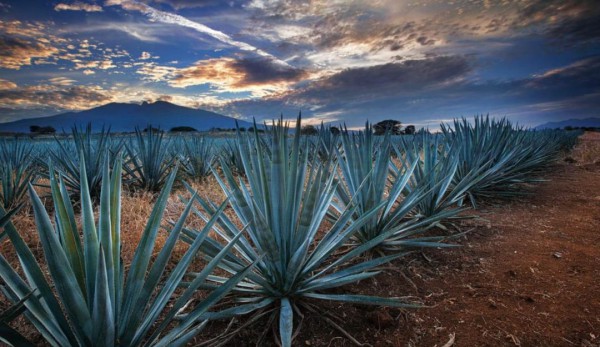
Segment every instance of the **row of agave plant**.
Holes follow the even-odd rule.
[[[163,248],[154,249],[167,201],[177,177],[177,168],[147,167],[154,158],[168,158],[167,149],[154,141],[163,137],[138,132],[136,138],[149,152],[135,151],[129,142],[105,149],[97,163],[89,161],[97,156],[79,152],[77,184],[69,181],[69,173],[58,169],[59,155],[47,169],[54,206],[53,221],[31,184],[27,186],[45,259],[36,259],[9,219],[17,210],[0,209],[1,240],[8,238],[17,252],[22,275],[0,254],[0,276],[4,282],[0,289],[14,305],[0,320],[0,337],[10,344],[23,345],[28,342],[5,322],[22,312],[49,344],[56,346],[92,346],[185,345],[211,320],[247,315],[241,327],[204,343],[214,345],[225,342],[242,328],[259,321],[267,321],[267,330],[277,326],[279,345],[290,346],[306,312],[321,312],[323,319],[342,331],[331,312],[324,312],[318,301],[417,308],[418,304],[399,299],[344,293],[344,286],[376,276],[386,264],[412,250],[427,247],[452,247],[446,240],[454,235],[443,230],[481,197],[518,195],[520,184],[538,181],[540,170],[551,164],[561,150],[574,144],[577,133],[531,132],[515,128],[508,122],[477,118],[474,123],[458,120],[452,128],[444,126],[441,134],[422,134],[410,137],[374,136],[370,126],[357,133],[343,131],[338,137],[323,127],[320,137],[301,136],[299,118],[294,133],[281,121],[266,130],[266,134],[238,132],[231,156],[218,156],[210,170],[228,199],[220,205],[199,195],[185,182],[192,198],[181,197],[186,207],[181,216],[166,227],[169,233]],[[123,180],[137,183],[140,187],[163,186],[130,265],[121,263],[120,205]],[[88,169],[98,171],[98,217],[95,223],[92,182]],[[190,245],[176,265],[171,259],[178,241]],[[199,231],[185,226],[190,213],[206,221]],[[199,272],[190,270],[196,256],[204,257],[206,265]],[[76,218],[72,191],[78,191],[80,217]],[[229,206],[235,212],[233,217],[222,213]],[[163,173],[157,176],[146,175],[144,170]],[[197,291],[208,292],[199,301]],[[181,146],[195,146],[184,141]],[[50,276],[43,274],[46,265]]]
[[[85,162],[87,179],[91,196],[95,201],[99,197],[103,171],[102,166],[106,159],[119,153],[124,154],[123,168],[124,172],[124,184],[132,189],[142,189],[154,192],[160,191],[174,167],[178,164],[182,167],[181,178],[194,179],[202,179],[211,175],[211,168],[219,156],[225,158],[228,164],[234,168],[239,168],[240,160],[233,140],[227,141],[218,147],[210,138],[202,136],[176,137],[167,137],[161,132],[150,132],[136,131],[135,135],[130,137],[113,137],[107,129],[94,134],[90,124],[85,129],[73,128],[71,133],[67,138],[59,137],[52,141],[30,141],[24,138],[6,139],[0,142],[0,158],[3,164],[0,168],[2,187],[0,194],[0,204],[6,209],[16,206],[26,198],[28,183],[38,183],[40,178],[49,179],[51,170],[59,173],[63,178],[70,195],[75,198],[79,196],[82,174],[80,162]]]

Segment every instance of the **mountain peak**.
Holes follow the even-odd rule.
[[[567,126],[576,127],[600,127],[600,118],[596,117],[597,118],[574,119],[570,119],[562,121],[544,123],[535,127],[535,129],[550,129],[563,128]]]
[[[29,132],[29,127],[33,125],[44,126],[51,126],[58,130],[63,129],[69,129],[73,126],[84,126],[91,122],[93,130],[98,131],[105,125],[111,127],[112,131],[119,132],[126,132],[133,131],[136,127],[143,128],[149,125],[167,130],[174,127],[185,126],[192,127],[200,131],[206,131],[212,128],[234,128],[236,119],[206,110],[190,108],[159,100],[154,102],[144,101],[140,104],[132,103],[110,103],[94,108],[75,113],[69,112],[53,116],[27,119],[6,123],[0,123],[0,132]],[[251,123],[237,120],[241,126],[246,127],[251,126]]]

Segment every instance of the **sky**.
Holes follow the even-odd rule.
[[[292,119],[302,112],[304,124],[343,123],[352,129],[389,118],[422,127],[431,127],[453,118],[487,114],[494,117],[505,117],[527,127],[550,121],[600,116],[600,3],[596,0],[435,0],[417,1],[389,0],[90,0],[84,1],[0,0],[0,122],[88,109],[112,102],[168,101],[183,106],[206,109],[241,119],[264,121],[281,116]]]

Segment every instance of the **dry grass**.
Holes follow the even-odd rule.
[[[600,164],[600,132],[585,132],[581,137],[580,144],[571,152],[571,157],[576,160],[578,165]]]

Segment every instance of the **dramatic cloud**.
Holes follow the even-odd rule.
[[[177,70],[175,76],[169,83],[176,87],[184,87],[203,84],[207,83],[216,86],[223,91],[234,91],[253,90],[256,92],[268,93],[280,90],[293,83],[297,82],[307,75],[304,71],[281,65],[271,60],[265,59],[244,59],[238,60],[230,58],[222,58],[220,59],[211,59],[198,62],[191,67]]]
[[[394,118],[420,126],[436,126],[441,120],[477,114],[511,117],[521,124],[531,125],[553,118],[598,116],[600,104],[600,7],[595,0],[425,0],[409,1],[387,0],[312,0],[302,1],[280,0],[58,0],[53,2],[11,2],[11,6],[0,9],[0,66],[3,116],[15,117],[90,107],[107,102],[133,102],[163,100],[193,107],[203,107],[229,115],[270,119],[282,113],[293,118],[301,109],[307,122],[334,121],[357,127],[369,121]]]
[[[159,22],[177,25],[193,29],[203,34],[210,36],[215,39],[244,51],[249,51],[261,56],[277,59],[270,54],[262,50],[247,43],[235,40],[228,35],[220,31],[211,28],[205,25],[176,14],[158,10],[150,6],[131,0],[107,0],[106,3],[107,6],[119,5],[125,9],[139,11],[148,16],[151,20]],[[284,61],[279,61],[282,65],[287,65]]]
[[[70,4],[64,3],[60,3],[56,5],[55,4],[54,10],[57,11],[74,11],[97,12],[102,12],[102,8],[101,6],[89,4],[77,1],[75,2]]]
[[[568,45],[597,42],[600,38],[600,8],[597,2],[592,0],[542,0],[530,2],[518,12],[516,20],[512,23],[513,27],[520,28],[524,28],[537,27],[552,39],[558,39]]]
[[[40,85],[36,86],[29,86],[13,89],[0,91],[0,104],[4,107],[15,109],[28,109],[43,108],[41,109],[53,108],[62,110],[66,109],[73,110],[81,110],[101,105],[112,100],[111,96],[100,87],[94,86],[74,86],[66,88],[62,86],[46,85]]]
[[[337,98],[343,98],[352,96],[369,97],[387,96],[391,94],[425,92],[430,89],[453,84],[462,81],[471,70],[466,58],[454,56],[443,56],[429,59],[404,61],[399,63],[394,63],[362,68],[348,69],[314,83],[306,94],[317,96],[322,92],[330,97]]]
[[[50,57],[58,53],[58,49],[42,41],[34,41],[26,40],[14,37],[0,36],[0,67],[8,69],[13,69],[18,70],[23,66],[32,65],[34,58],[45,58]]]
[[[208,7],[218,5],[224,3],[220,0],[151,0],[146,2],[160,3],[167,4],[175,9],[199,8],[204,7]],[[234,1],[229,2],[233,3]]]

